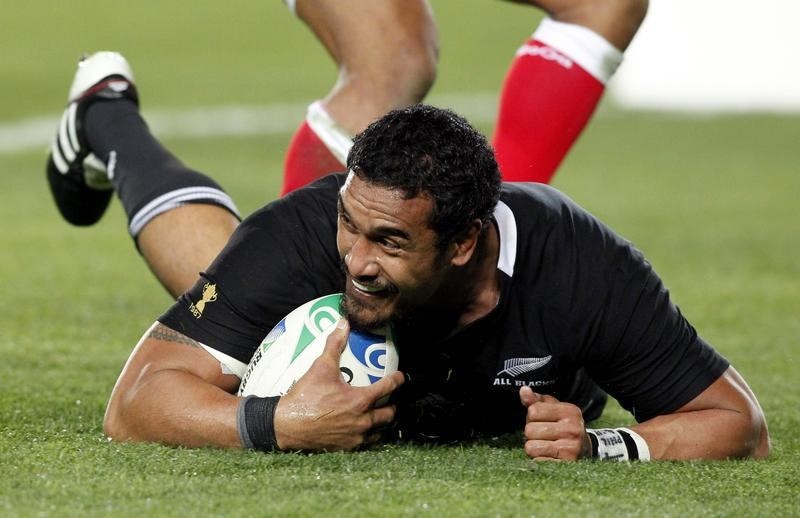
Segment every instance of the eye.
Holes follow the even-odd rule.
[[[397,241],[389,237],[385,237],[377,240],[381,247],[390,252],[395,252],[401,250],[402,246]]]
[[[339,219],[342,223],[345,228],[349,231],[353,231],[356,229],[355,228],[351,220],[348,215],[342,212],[341,211],[338,215]]]
[[[381,238],[380,243],[382,247],[387,248],[391,250],[400,248],[400,245],[395,241],[386,237],[382,239]]]

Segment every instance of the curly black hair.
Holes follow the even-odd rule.
[[[499,198],[501,179],[493,151],[486,139],[463,118],[449,110],[419,104],[403,109],[392,111],[370,125],[355,138],[347,159],[347,168],[364,181],[401,192],[405,199],[429,195],[434,205],[429,224],[438,236],[437,244],[441,250],[454,239],[461,237],[476,218],[487,224]]]

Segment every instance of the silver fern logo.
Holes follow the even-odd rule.
[[[497,377],[504,374],[516,377],[522,374],[536,370],[547,364],[551,359],[553,355],[549,355],[545,357],[517,358],[508,359],[504,361],[504,369],[497,373]]]

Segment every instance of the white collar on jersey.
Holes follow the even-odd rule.
[[[512,277],[516,258],[517,242],[517,227],[515,217],[510,208],[504,202],[499,201],[494,211],[495,220],[497,224],[500,240],[500,247],[497,268],[510,277]]]

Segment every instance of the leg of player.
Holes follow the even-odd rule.
[[[176,207],[158,215],[145,224],[137,238],[137,243],[142,255],[155,276],[173,297],[177,297],[191,287],[205,269],[223,248],[240,221],[236,215],[222,206],[206,201],[201,201]]]
[[[526,43],[518,50],[509,70],[503,87],[493,143],[504,179],[508,181],[526,181],[549,182],[564,157],[580,134],[596,108],[606,84],[622,60],[622,53],[631,42],[647,11],[647,0],[515,0],[541,7],[548,15]]]
[[[146,261],[158,279],[174,297],[191,287],[198,276],[222,248],[239,221],[235,205],[228,195],[210,178],[185,166],[153,137],[139,112],[138,97],[131,68],[121,55],[111,52],[99,52],[81,61],[70,91],[68,105],[63,116],[47,162],[47,176],[56,205],[66,221],[78,225],[91,225],[101,218],[115,190],[128,217],[129,231]]]
[[[338,81],[326,97],[310,106],[307,117],[292,139],[285,159],[283,193],[289,192],[331,172],[341,171],[354,134],[388,111],[420,102],[428,92],[435,78],[438,55],[437,32],[431,9],[426,0],[297,0],[295,7],[297,16],[303,20],[325,47],[339,68]]]

